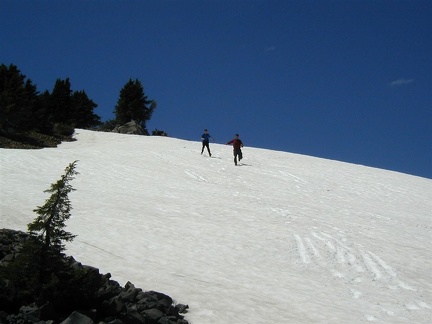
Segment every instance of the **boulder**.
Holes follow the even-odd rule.
[[[131,121],[125,124],[120,126],[116,126],[112,131],[113,132],[125,134],[145,135],[149,135],[149,133],[139,125],[136,121],[132,120]]]
[[[69,317],[60,323],[61,324],[92,324],[94,323],[92,319],[76,311],[74,311]]]
[[[60,307],[54,300],[49,300],[41,306],[36,304],[36,300],[31,296],[29,291],[18,290],[14,285],[0,279],[0,309],[0,323],[27,323],[50,324],[56,323],[67,324],[88,324],[92,323],[105,324],[189,324],[180,313],[186,313],[189,306],[182,304],[174,305],[172,298],[164,293],[153,291],[144,291],[140,288],[136,288],[130,281],[122,288],[119,283],[111,279],[111,274],[101,274],[98,268],[82,264],[70,256],[64,259],[72,271],[79,271],[96,289],[90,289],[81,297],[86,298],[86,307],[70,304]],[[23,242],[29,238],[28,233],[5,229],[0,229],[0,267],[6,266],[15,261]],[[73,299],[69,299],[66,303],[73,303]],[[16,300],[17,296],[25,297]]]

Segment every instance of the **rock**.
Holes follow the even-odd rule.
[[[102,312],[107,316],[114,316],[122,311],[125,306],[125,305],[119,296],[115,296],[108,301],[103,301],[102,305]]]
[[[143,312],[145,315],[145,323],[157,323],[158,320],[164,316],[164,315],[159,309],[153,308],[152,309],[146,310]]]
[[[137,307],[136,305],[131,305],[127,307],[126,311],[125,322],[129,324],[139,324],[145,322],[144,316],[140,313],[138,312]]]
[[[89,266],[83,265],[72,257],[68,257],[64,259],[71,270],[82,274],[86,284],[95,287],[87,291],[83,288],[86,300],[85,306],[70,313],[75,304],[66,305],[57,303],[54,299],[38,307],[34,302],[30,291],[18,290],[13,283],[0,279],[0,308],[0,323],[26,323],[49,324],[57,323],[66,324],[86,324],[90,323],[107,324],[189,324],[180,313],[187,311],[188,306],[181,304],[173,305],[173,299],[165,294],[154,291],[144,291],[134,286],[131,282],[127,282],[123,289],[118,282],[111,280],[111,274],[100,274],[99,269]],[[30,239],[30,234],[7,229],[0,229],[0,266],[5,266],[14,262],[25,240]],[[67,303],[73,303],[73,297]],[[25,297],[17,300],[17,296]],[[24,305],[24,300],[30,302]]]
[[[76,311],[74,311],[69,317],[60,323],[61,324],[93,324],[94,322],[88,317]]]
[[[114,319],[110,320],[107,321],[106,319],[104,322],[100,322],[99,324],[124,324],[124,322],[119,319]]]
[[[19,311],[19,312],[26,321],[32,322],[36,322],[40,319],[40,315],[41,315],[40,309],[35,306],[22,306]]]
[[[121,292],[120,295],[119,295],[122,300],[131,302],[135,301],[135,299],[140,291],[142,290],[140,289],[136,289],[134,285],[132,283],[128,282],[125,286],[125,291]]]
[[[40,318],[44,320],[48,320],[56,318],[58,318],[58,315],[52,303],[48,302],[46,303],[40,307]]]
[[[145,135],[149,135],[148,132],[143,129],[136,121],[132,120],[131,121],[123,125],[115,127],[112,131],[113,132],[125,134]]]
[[[189,311],[187,311],[189,307],[190,306],[182,304],[178,304],[174,307],[178,310],[178,313],[186,313]]]

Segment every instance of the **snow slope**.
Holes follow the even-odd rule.
[[[102,273],[110,272],[123,286],[128,280],[143,289],[164,292],[179,302],[191,306],[186,318],[191,324],[290,323],[430,323],[432,319],[432,180],[389,171],[283,152],[245,147],[243,163],[235,168],[232,158],[232,147],[211,143],[213,158],[200,154],[201,143],[163,137],[149,137],[76,130],[77,141],[41,150],[16,150],[0,149],[0,226],[26,231],[26,226],[37,216],[31,211],[49,198],[44,191],[63,174],[66,166],[76,159],[79,175],[70,183],[77,190],[70,195],[73,209],[67,230],[79,236],[68,246],[68,253],[83,263],[98,267]]]

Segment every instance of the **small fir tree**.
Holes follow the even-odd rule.
[[[34,211],[39,215],[32,223],[28,224],[28,230],[30,233],[39,237],[43,243],[43,249],[45,253],[49,250],[61,252],[65,249],[64,242],[71,242],[76,236],[64,230],[65,226],[65,221],[69,219],[71,215],[70,212],[72,208],[68,195],[71,192],[76,190],[68,183],[79,173],[75,169],[77,161],[73,161],[65,170],[65,174],[56,182],[52,184],[50,189],[44,191],[52,194],[49,198],[48,198],[43,206],[38,206]]]
[[[72,266],[71,260],[62,253],[64,249],[63,242],[72,241],[75,236],[64,230],[65,222],[70,216],[71,206],[68,195],[73,189],[69,183],[78,173],[75,170],[76,160],[65,169],[65,174],[56,182],[52,184],[50,189],[45,191],[52,194],[46,201],[44,205],[33,210],[39,215],[28,227],[30,236],[25,239],[19,253],[14,260],[0,267],[0,309],[5,310],[9,313],[17,313],[22,305],[34,304],[41,305],[51,305],[58,313],[60,319],[65,314],[70,314],[73,310],[94,305],[96,294],[102,283],[102,277]],[[7,305],[2,305],[3,301],[7,301]]]

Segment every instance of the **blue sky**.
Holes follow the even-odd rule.
[[[147,126],[149,130],[163,130],[173,137],[198,141],[203,129],[207,128],[218,143],[224,143],[238,133],[245,144],[245,159],[248,146],[272,149],[350,162],[432,178],[432,1],[318,1],[252,1],[195,1],[189,0],[167,1],[98,1],[16,1],[2,0],[0,4],[0,64],[14,64],[37,85],[38,91],[52,90],[56,80],[70,78],[73,90],[84,90],[99,107],[94,111],[104,120],[111,119],[121,89],[130,78],[141,80],[147,98],[157,100],[158,107]]]

